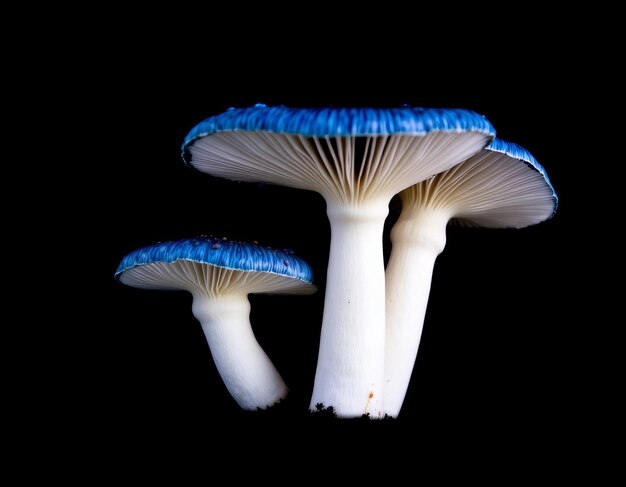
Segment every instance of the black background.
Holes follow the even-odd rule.
[[[191,413],[236,419],[241,414],[219,380],[199,326],[192,315],[190,294],[140,291],[116,284],[111,277],[122,257],[130,251],[155,242],[207,234],[293,250],[312,265],[320,292],[311,297],[252,296],[252,322],[257,338],[291,387],[289,410],[294,417],[304,419],[313,382],[324,293],[325,276],[330,234],[323,199],[317,194],[292,189],[223,181],[195,171],[182,164],[179,147],[188,130],[202,119],[232,106],[248,106],[255,102],[296,106],[397,106],[402,103],[421,106],[470,108],[487,116],[502,138],[524,145],[545,167],[562,201],[555,218],[534,227],[520,230],[448,228],[448,243],[436,265],[423,338],[411,386],[399,421],[417,425],[428,417],[424,411],[452,417],[457,421],[479,421],[492,428],[494,422],[526,422],[538,415],[556,415],[554,402],[568,382],[567,363],[561,362],[566,324],[557,299],[568,210],[568,167],[548,109],[537,118],[538,107],[514,92],[509,98],[451,93],[437,97],[417,89],[394,95],[371,93],[354,96],[326,94],[294,95],[250,90],[254,93],[211,90],[194,102],[182,93],[154,100],[138,97],[125,108],[109,147],[128,140],[106,165],[114,175],[107,215],[111,220],[108,260],[110,303],[115,318],[108,332],[116,336],[117,349],[111,351],[119,397],[115,406],[126,414],[137,414],[147,406],[167,421]],[[387,228],[399,210],[393,201]],[[385,254],[389,252],[388,227],[385,236]]]
[[[576,280],[583,262],[574,271],[569,253],[576,238],[576,170],[582,155],[572,142],[578,108],[563,88],[578,68],[562,59],[537,75],[534,61],[541,48],[521,52],[514,65],[460,55],[452,57],[422,59],[416,74],[390,52],[371,59],[363,54],[353,64],[308,50],[296,61],[265,46],[252,51],[226,47],[184,52],[166,46],[135,43],[107,58],[99,72],[103,89],[95,89],[85,104],[103,114],[87,156],[99,161],[93,177],[94,219],[84,223],[101,241],[95,275],[100,292],[87,305],[107,326],[81,328],[77,334],[83,345],[74,352],[85,367],[72,367],[82,399],[69,413],[87,414],[83,421],[88,438],[113,438],[118,448],[142,449],[174,439],[173,445],[213,437],[272,438],[287,445],[319,438],[338,451],[346,438],[364,438],[373,432],[392,441],[416,441],[415,446],[456,445],[471,451],[475,439],[502,453],[528,441],[547,458],[554,445],[577,444],[585,426],[571,427],[581,416],[578,401],[590,383],[580,359],[585,330],[571,319],[579,309]],[[398,420],[332,420],[307,413],[316,364],[330,233],[322,197],[312,192],[219,180],[184,166],[179,152],[186,133],[202,119],[231,107],[246,107],[258,102],[294,106],[411,106],[467,108],[487,116],[503,139],[523,145],[545,167],[561,200],[555,218],[523,230],[495,230],[448,227],[447,247],[437,260],[421,344],[409,391]],[[117,284],[112,275],[123,256],[134,249],[160,241],[190,237],[207,234],[293,250],[312,265],[319,291],[314,296],[251,296],[253,330],[290,388],[289,400],[268,412],[243,413],[229,396],[215,368],[200,327],[192,313],[189,293],[144,291]],[[385,256],[389,251],[388,231],[398,210],[393,201],[384,239]]]

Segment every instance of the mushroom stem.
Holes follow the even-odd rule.
[[[249,318],[250,312],[250,304],[246,295],[235,294],[210,298],[204,295],[194,294],[192,311],[194,315],[200,322],[217,369],[227,389],[242,409],[249,410],[263,409],[276,403],[287,396],[288,389],[275,367],[257,341],[252,329]]]
[[[429,297],[433,270],[436,258],[443,251],[446,241],[446,227],[450,215],[449,211],[421,207],[419,211],[403,212],[391,231],[392,249],[386,271],[386,319],[385,360],[385,414],[395,418],[399,413],[404,400],[418,351]],[[402,216],[411,213],[412,217]]]
[[[385,218],[388,212],[388,203],[382,201],[349,205],[329,201],[327,209],[331,230],[331,240],[323,317],[317,366],[310,408],[314,412],[320,403],[324,408],[332,407],[337,417],[360,417],[367,414],[372,418],[383,418],[385,312],[384,269],[382,242],[382,235]]]

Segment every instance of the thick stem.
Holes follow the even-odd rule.
[[[278,372],[254,336],[249,319],[250,304],[245,294],[214,297],[194,295],[193,304],[193,314],[200,321],[218,371],[226,387],[241,408],[248,410],[263,409],[276,403],[287,396],[288,389]]]
[[[424,208],[414,212],[402,211],[410,214],[410,219],[402,215],[391,231],[392,250],[386,271],[386,289],[385,392],[385,413],[395,418],[399,413],[404,400],[418,351],[429,296],[433,270],[436,259],[446,245],[446,227],[449,217],[446,211]]]
[[[329,202],[327,211],[331,227],[331,240],[323,318],[317,367],[310,409],[314,412],[319,404],[326,408],[332,407],[337,417],[359,417],[367,414],[372,418],[381,418],[383,413],[385,314],[384,267],[382,245],[382,236],[384,221],[388,211],[388,202],[380,202],[359,206],[347,206]]]

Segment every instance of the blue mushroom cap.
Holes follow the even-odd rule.
[[[543,176],[548,187],[550,188],[554,202],[554,209],[552,215],[556,214],[558,203],[558,196],[549,178],[545,169],[528,150],[514,143],[503,140],[499,138],[494,138],[484,150],[503,153],[510,157],[524,162],[530,167],[538,172]]]
[[[312,268],[304,261],[288,251],[277,250],[255,244],[233,241],[211,237],[200,237],[189,239],[159,243],[136,250],[130,253],[123,258],[114,275],[118,280],[125,271],[141,266],[156,263],[171,263],[182,260],[205,264],[226,269],[248,272],[263,272],[297,279],[312,284],[313,276]]]
[[[224,112],[208,118],[193,127],[184,140],[182,147],[183,160],[189,164],[191,158],[187,148],[199,138],[219,132],[232,131],[261,131],[317,137],[338,136],[369,136],[402,134],[411,135],[423,135],[432,131],[462,132],[467,131],[480,132],[493,137],[496,131],[485,117],[472,111],[461,109],[444,109],[409,107],[405,106],[396,108],[293,108],[258,104],[247,108],[232,108]]]

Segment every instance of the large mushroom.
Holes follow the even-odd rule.
[[[192,312],[201,324],[217,369],[226,387],[239,406],[246,410],[264,409],[286,397],[288,389],[280,375],[254,336],[250,321],[250,304],[247,295],[252,293],[275,294],[311,294],[317,290],[312,283],[312,271],[308,264],[291,253],[257,245],[207,237],[160,243],[137,250],[124,257],[115,274],[119,282],[136,288],[166,290],[187,290],[193,295]]]
[[[494,135],[494,129],[484,117],[471,111],[457,109],[389,108],[294,108],[257,105],[249,108],[232,109],[204,120],[190,131],[183,143],[183,158],[190,166],[214,176],[241,181],[270,183],[319,192],[325,198],[331,230],[331,239],[323,317],[317,366],[310,409],[332,408],[338,417],[383,417],[385,314],[384,268],[382,242],[383,227],[391,198],[400,191],[468,158],[486,146]]]
[[[445,247],[447,223],[453,218],[463,225],[493,228],[521,228],[539,223],[549,218],[555,213],[558,201],[557,196],[544,169],[528,151],[517,145],[495,138],[487,147],[472,157],[446,171],[401,192],[402,210],[391,231],[392,248],[386,271],[386,358],[385,411],[388,416],[397,417],[403,403],[418,351],[429,294],[435,260]]]

